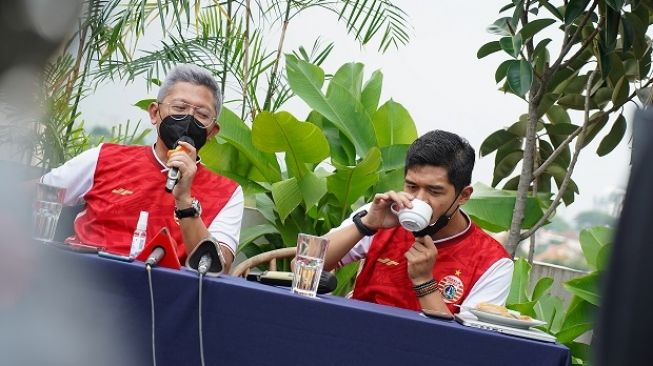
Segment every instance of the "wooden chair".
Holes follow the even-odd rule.
[[[269,267],[269,270],[273,271],[277,270],[277,259],[288,258],[294,258],[296,251],[296,247],[292,247],[282,248],[273,250],[259,254],[247,259],[239,264],[230,272],[232,276],[246,277],[250,270],[250,269],[254,268],[263,263],[268,263]]]

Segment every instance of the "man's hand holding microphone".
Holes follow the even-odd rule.
[[[182,136],[177,142],[175,149],[169,150],[168,155],[167,165],[170,169],[167,176],[165,189],[169,192],[172,192],[177,202],[190,202],[192,199],[190,189],[195,175],[197,171],[197,167],[196,162],[197,152],[194,146],[194,141],[189,136]]]

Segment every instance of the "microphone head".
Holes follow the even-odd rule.
[[[181,136],[177,142],[177,146],[180,141],[182,141],[188,143],[194,147],[195,147],[195,143],[193,139],[191,137],[184,135],[182,136]]]
[[[150,256],[157,248],[161,248],[165,252],[158,264],[158,266],[174,269],[180,269],[181,267],[176,251],[177,243],[171,235],[166,227],[163,227],[155,237],[146,244],[143,250],[135,259],[139,261],[146,262]]]
[[[224,259],[221,252],[219,243],[212,237],[208,237],[203,239],[188,256],[186,262],[186,266],[191,269],[198,271],[200,261],[203,256],[207,255],[212,259],[211,264],[206,274],[209,276],[219,276],[224,271]]]

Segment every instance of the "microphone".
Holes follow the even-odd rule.
[[[166,180],[165,189],[167,192],[171,193],[174,187],[177,183],[181,175],[178,168],[173,167],[168,170],[168,172]],[[178,151],[183,151],[183,147],[179,145],[180,141],[186,142],[194,146],[195,146],[193,139],[188,136],[182,136],[176,143],[174,149],[169,151],[168,155],[173,152]]]
[[[181,266],[178,259],[176,251],[177,244],[170,234],[167,228],[163,227],[157,234],[157,235],[146,244],[143,250],[136,258],[137,260],[145,262],[146,267],[152,267],[156,265],[173,269],[180,269]]]
[[[153,266],[159,263],[159,261],[163,258],[165,254],[165,250],[162,247],[158,246],[153,249],[151,253],[145,262],[146,265]]]
[[[221,252],[219,244],[215,238],[210,236],[200,241],[193,251],[187,256],[186,266],[191,269],[198,271],[201,275],[205,275],[217,277],[224,271],[224,259]]]

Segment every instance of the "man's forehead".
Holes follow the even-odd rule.
[[[434,166],[419,166],[415,167],[412,167],[407,170],[405,178],[406,182],[426,186],[430,186],[446,188],[454,185],[449,180],[446,168]]]
[[[197,85],[186,82],[178,82],[171,86],[167,94],[164,99],[168,101],[180,101],[200,107],[204,107],[212,109],[213,104],[213,94],[208,87],[201,85]]]

